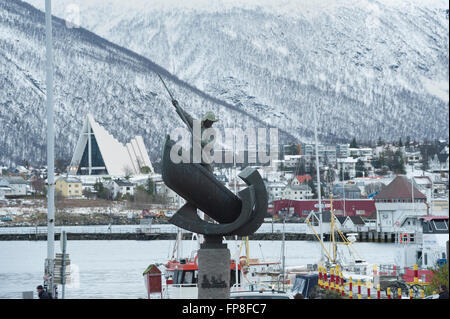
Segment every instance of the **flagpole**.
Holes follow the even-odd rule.
[[[48,210],[47,217],[48,224],[47,233],[47,250],[46,271],[46,275],[48,287],[48,291],[55,299],[54,290],[54,238],[54,222],[55,217],[54,196],[54,134],[53,103],[53,64],[52,41],[52,28],[51,5],[51,0],[46,0],[45,5],[46,42],[46,99],[47,121],[47,178],[48,182],[47,203]]]

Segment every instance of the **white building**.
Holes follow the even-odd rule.
[[[301,160],[303,156],[304,155],[285,155],[284,158],[284,166],[286,167],[293,168],[298,167],[300,159]]]
[[[342,227],[345,231],[350,232],[360,232],[365,231],[365,223],[361,216],[347,216],[342,224]]]
[[[350,155],[349,148],[349,144],[339,144],[337,145],[336,146],[336,156],[339,158],[345,158],[349,156]]]
[[[427,204],[423,202],[421,203],[377,203],[375,204],[377,211],[377,231],[382,232],[401,232],[406,230],[403,229],[406,220],[411,220],[411,218],[417,221],[419,217],[425,216],[427,213]]]
[[[172,204],[174,207],[178,207],[178,203],[182,204],[184,200],[183,198],[182,198],[165,184],[162,180],[162,178],[154,178],[153,181],[155,185],[156,194],[157,194],[166,198],[168,203],[168,204]]]
[[[376,209],[377,209],[377,232],[401,232],[406,230],[405,226],[418,226],[418,218],[427,215],[428,212],[427,197],[421,192],[403,175],[398,175],[390,184],[374,197]],[[416,225],[412,225],[408,224],[408,220],[410,223],[415,220]]]
[[[22,196],[27,194],[27,183],[22,177],[18,176],[4,176],[0,178],[0,197],[2,193],[3,195],[4,196]]]
[[[420,162],[422,161],[422,157],[420,152],[419,151],[413,152],[406,152],[406,150],[404,156],[405,154],[406,163],[411,164],[411,163],[415,164]]]
[[[337,161],[337,168],[340,173],[341,168],[344,172],[348,172],[350,177],[350,178],[354,178],[356,175],[356,167],[357,159],[355,159],[351,157],[346,157],[348,158],[338,158]]]
[[[0,199],[4,199],[6,195],[7,196],[10,195],[11,191],[12,193],[12,189],[11,187],[6,185],[0,184]]]
[[[69,174],[74,175],[105,175],[117,177],[122,177],[139,174],[143,168],[148,167],[150,173],[154,173],[145,145],[141,136],[137,136],[128,143],[124,145],[119,142],[100,125],[94,119],[89,113],[84,122],[73,156],[69,169]]]
[[[435,172],[440,172],[447,173],[448,175],[449,167],[449,154],[447,153],[440,153],[435,155],[433,158],[429,160],[430,171]]]
[[[349,148],[350,157],[351,156],[361,157],[367,161],[372,159],[373,157],[373,149],[371,148]]]
[[[113,198],[116,198],[119,193],[123,196],[126,195],[134,196],[136,187],[136,184],[130,182],[126,180],[122,180],[116,179],[118,180],[113,180],[109,182],[106,186],[106,188],[107,188],[111,191]]]
[[[287,185],[287,183],[281,181],[275,182],[277,181],[273,182],[268,182],[266,183],[266,187],[268,195],[268,200],[269,202],[273,202],[274,200],[278,200],[283,199],[283,197],[284,191]]]
[[[336,147],[333,145],[325,145],[319,144],[318,147],[318,153],[320,164],[324,164],[326,162],[329,164],[334,164],[336,161]],[[315,145],[313,144],[306,144],[304,147],[304,152],[305,158],[307,162],[307,165],[309,165],[309,161],[314,157],[315,157]]]
[[[297,177],[294,177],[286,187],[284,190],[282,197],[284,199],[291,200],[295,200],[310,199],[314,196],[311,189],[307,184],[301,183]]]

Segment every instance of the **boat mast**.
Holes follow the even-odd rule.
[[[434,200],[433,196],[434,190],[433,191],[434,185],[433,181],[431,181],[431,194],[430,198],[431,204],[431,215],[433,215],[434,211]],[[428,216],[428,213],[427,214]]]
[[[51,4],[51,0],[45,0],[46,47],[46,101],[47,123],[47,181],[48,185],[47,204],[47,219],[48,223],[47,230],[47,255],[45,271],[48,285],[48,291],[52,294],[53,298],[56,298],[55,294],[54,275],[54,224],[55,220],[54,193],[54,129],[53,106],[53,64],[52,41],[52,27]]]
[[[315,146],[316,167],[317,183],[317,189],[319,209],[319,217],[320,239],[322,243],[323,241],[322,217],[322,206],[321,195],[320,174],[319,162],[318,149],[317,124],[317,115],[316,104],[314,104],[314,124]],[[322,248],[321,253],[321,261],[325,260],[324,259],[324,252]]]
[[[412,204],[413,214],[415,213],[415,209],[414,196],[414,185],[413,187],[414,179],[414,174],[411,178],[411,186],[412,200]]]
[[[331,228],[330,230],[332,239],[333,253],[333,258],[332,262],[335,263],[336,263],[336,248],[335,235],[334,226],[335,228],[334,222],[334,218],[333,199],[332,194],[330,194],[330,224]]]
[[[179,261],[181,260],[182,249],[182,229],[178,227],[177,234],[177,241],[178,243],[176,244],[177,248],[176,255],[176,260]],[[178,195],[177,194],[178,200],[178,207],[181,208],[181,197]]]
[[[344,171],[344,165],[342,165],[342,180],[343,196],[343,203],[344,217],[346,216],[345,195],[345,188]]]

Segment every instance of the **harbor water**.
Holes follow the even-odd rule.
[[[67,248],[75,274],[73,282],[66,289],[66,298],[80,298],[85,299],[100,298],[146,298],[146,292],[142,274],[148,265],[154,263],[165,263],[172,255],[174,240],[148,241],[119,240],[109,241],[98,240],[92,241],[75,240],[68,242]],[[35,287],[43,282],[44,261],[46,257],[46,241],[0,241],[0,298],[22,298],[22,291],[33,291],[36,299]],[[320,246],[318,242],[304,241],[286,241],[286,266],[310,264],[317,262],[320,257]],[[364,259],[371,263],[389,264],[394,262],[396,244],[386,243],[373,243],[359,242],[353,246]],[[268,261],[281,261],[281,241],[250,241],[250,257]],[[189,256],[197,246],[195,241],[183,241],[183,256]],[[233,259],[237,255],[241,241],[227,241]],[[58,241],[55,246],[55,251],[60,252]]]

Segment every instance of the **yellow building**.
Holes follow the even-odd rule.
[[[71,177],[62,177],[58,179],[57,178],[55,185],[55,191],[60,193],[62,197],[66,198],[81,197],[82,195],[82,183],[79,179]]]

